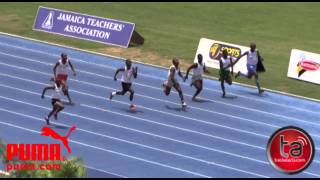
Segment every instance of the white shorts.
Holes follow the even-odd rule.
[[[199,75],[193,75],[192,78],[192,83],[193,83],[198,80],[202,80],[203,79],[201,74]]]
[[[170,79],[168,81],[167,79],[164,83],[166,86],[172,88],[174,86],[174,82]],[[177,80],[176,81],[177,83]]]

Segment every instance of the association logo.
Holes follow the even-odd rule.
[[[307,71],[311,71],[312,72],[316,71],[320,68],[320,64],[315,62],[311,60],[306,59],[305,55],[303,54],[301,54],[300,58],[302,59],[299,61],[297,65],[297,69],[298,77],[299,77],[304,73]]]
[[[50,11],[46,18],[42,24],[41,26],[42,28],[51,30],[53,26],[54,11]]]
[[[12,162],[10,161],[14,159],[18,159],[20,163],[7,163],[5,168],[7,172],[14,170],[46,170],[53,169],[60,170],[60,163],[49,163],[45,161],[65,161],[67,157],[62,156],[60,144],[7,144],[7,162]],[[41,129],[41,135],[50,137],[61,142],[68,152],[68,154],[71,154],[71,149],[69,145],[69,141],[68,140],[71,134],[76,128],[76,126],[72,126],[68,131],[67,135],[63,136],[59,135],[56,131],[49,127],[46,126]],[[37,168],[37,163],[30,163],[30,161],[42,161]]]
[[[219,43],[213,43],[211,47],[210,48],[209,53],[209,57],[214,60],[217,60],[221,58],[221,52],[225,49],[227,49],[228,55],[232,56],[230,57],[238,58],[241,54],[241,50],[240,48],[228,45]]]
[[[288,126],[278,129],[270,138],[267,147],[267,154],[269,161],[274,168],[284,173],[291,174],[296,174],[301,172],[307,168],[311,163],[314,157],[314,153],[315,149],[313,141],[307,132],[300,128],[293,126]]]

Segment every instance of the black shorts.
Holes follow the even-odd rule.
[[[122,82],[122,91],[125,92],[129,91],[131,89],[132,83],[128,83]]]
[[[56,102],[61,102],[61,100],[59,99],[52,99],[51,104],[52,102],[52,105],[53,107]]]

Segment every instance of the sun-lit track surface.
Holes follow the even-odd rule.
[[[135,102],[137,106],[137,110],[133,112],[129,110],[129,96],[115,96],[111,102],[108,98],[110,92],[121,87],[120,81],[112,81],[116,68],[124,66],[124,60],[85,52],[63,47],[7,36],[0,34],[0,138],[7,143],[57,143],[53,139],[39,135],[41,128],[46,125],[43,118],[51,109],[51,94],[49,90],[45,99],[40,98],[43,87],[53,83],[49,81],[53,74],[52,68],[62,52],[68,54],[77,71],[77,77],[70,74],[68,79],[70,95],[76,104],[72,106],[66,105],[58,120],[51,120],[52,126],[59,134],[65,134],[72,125],[77,125],[77,130],[72,133],[70,139],[70,145],[72,149],[72,155],[82,157],[90,170],[89,176],[96,177],[320,177],[318,148],[320,141],[320,104],[316,102],[278,94],[267,91],[262,95],[258,95],[256,89],[236,85],[226,86],[227,98],[222,98],[219,81],[205,79],[204,84],[205,89],[200,95],[201,102],[192,102],[191,98],[195,90],[189,85],[191,77],[185,84],[181,81],[184,94],[188,107],[186,111],[182,111],[178,95],[174,89],[168,97],[163,94],[161,86],[167,75],[167,70],[140,64],[133,64],[138,67],[139,74],[133,85],[135,92]],[[314,140],[316,148],[315,158],[309,168],[303,172],[296,175],[287,175],[279,172],[270,165],[266,153],[266,148],[269,136],[279,128],[292,125],[302,128],[308,132]]]

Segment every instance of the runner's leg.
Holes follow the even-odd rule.
[[[184,99],[182,91],[179,83],[175,83],[177,84],[174,84],[174,87],[178,93],[181,100],[181,103],[184,104]]]
[[[163,87],[163,91],[167,97],[168,95],[169,97],[170,91],[171,93],[172,83],[168,81],[166,81],[162,84]]]
[[[260,94],[264,92],[264,90],[262,90],[260,86],[259,77],[257,73],[255,73],[255,76],[254,74],[256,84],[259,94]]]
[[[132,103],[134,95],[134,90],[132,88],[132,84],[128,84],[127,86],[129,87],[127,87],[129,92],[130,92],[130,97],[129,98]]]
[[[56,110],[54,114],[54,117],[57,121],[57,117],[58,113],[64,109],[63,103],[58,101],[58,102],[55,103],[55,105],[56,107],[57,105]]]
[[[223,99],[224,98],[226,93],[225,92],[224,80],[225,79],[221,78],[221,83],[222,95]]]
[[[194,82],[196,89],[195,95],[194,93],[192,100],[194,100],[192,101],[196,100],[196,96],[202,91],[203,85],[203,80],[197,80]]]
[[[110,98],[109,96],[110,100],[112,99],[114,95],[123,95],[128,91],[126,87],[126,85],[123,81],[122,83],[122,90],[120,91],[114,91],[110,93]]]

